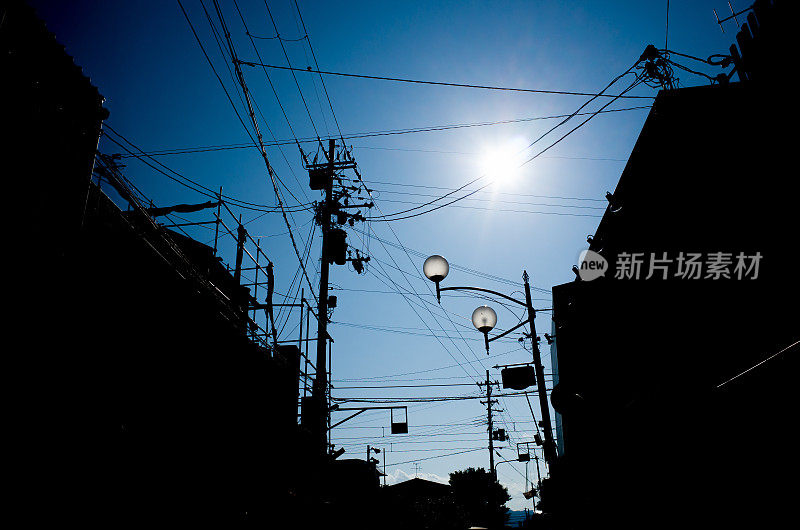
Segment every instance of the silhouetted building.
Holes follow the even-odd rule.
[[[794,519],[795,479],[800,468],[792,432],[797,403],[798,351],[790,351],[759,364],[800,339],[797,304],[800,282],[793,268],[800,258],[800,250],[790,235],[796,227],[795,198],[790,192],[794,137],[778,124],[793,123],[797,111],[777,92],[786,89],[777,72],[751,60],[750,80],[744,82],[660,91],[589,247],[609,262],[605,276],[589,281],[576,281],[553,288],[558,383],[550,398],[559,414],[561,457],[542,489],[543,501],[577,528],[609,524],[619,527],[666,527],[678,524],[704,524],[722,527],[774,526]],[[772,37],[754,43],[776,65],[788,54],[777,45],[783,41]],[[761,30],[779,33],[786,30],[785,16],[763,19]]]
[[[282,520],[300,509],[317,471],[308,461],[285,459],[286,446],[301,454],[307,447],[297,428],[299,348],[292,346],[271,351],[250,340],[242,309],[248,295],[214,255],[212,248],[160,227],[135,198],[108,158],[97,170],[131,206],[122,211],[92,180],[101,122],[107,115],[100,95],[30,8],[14,1],[0,8],[0,53],[3,76],[3,128],[11,148],[0,162],[4,174],[22,189],[11,195],[20,211],[22,241],[14,249],[21,265],[23,296],[14,297],[14,334],[24,346],[16,354],[21,389],[14,396],[14,432],[22,438],[14,459],[22,471],[11,480],[16,491],[31,504],[24,509],[28,522],[52,517],[64,524],[107,525],[197,524],[223,526],[248,521]]]
[[[451,494],[452,487],[448,485],[415,477],[406,481],[387,486],[385,492],[386,496],[396,499],[407,499],[412,500],[422,498],[440,498]]]
[[[455,502],[451,485],[415,478],[385,487],[381,490],[387,516],[387,528],[400,530],[421,528],[436,529],[466,528],[466,523],[460,508]]]

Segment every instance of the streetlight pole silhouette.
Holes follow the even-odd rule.
[[[535,326],[536,311],[533,307],[528,273],[524,270],[522,278],[524,282],[525,303],[499,292],[482,288],[465,286],[441,287],[440,283],[446,278],[449,272],[449,264],[445,258],[439,255],[433,255],[426,259],[423,265],[423,271],[427,278],[436,284],[437,301],[441,302],[441,293],[450,290],[461,290],[488,293],[522,306],[526,308],[528,319],[498,335],[489,338],[488,333],[493,329],[497,322],[497,315],[490,307],[486,306],[479,307],[473,312],[472,321],[477,330],[484,334],[487,353],[489,352],[489,343],[509,334],[527,323],[530,325],[530,336],[532,344],[532,354],[537,383],[537,387],[541,410],[544,435],[543,447],[545,459],[549,465],[556,460],[557,455],[552,433],[551,420],[544,378],[544,373]]]

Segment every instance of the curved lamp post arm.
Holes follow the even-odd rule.
[[[527,304],[504,294],[499,292],[487,289],[474,287],[458,286],[450,287],[440,288],[439,291],[456,290],[463,290],[476,291],[488,293],[498,296],[522,306],[527,308]]]
[[[500,334],[488,339],[488,342],[490,342],[500,338],[512,332],[521,327],[529,322],[529,319],[524,320],[526,321],[521,322],[513,327]]]
[[[510,460],[504,460],[498,461],[495,465],[494,472],[495,470],[495,477],[497,468],[501,462],[502,463],[515,462],[518,460],[512,459]]]

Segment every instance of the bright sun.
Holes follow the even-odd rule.
[[[494,182],[500,184],[512,182],[517,179],[521,171],[520,166],[524,160],[522,151],[526,145],[523,139],[515,139],[511,140],[507,140],[500,144],[488,146],[481,150],[479,160],[481,173],[485,175]]]

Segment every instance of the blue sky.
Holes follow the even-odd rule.
[[[443,285],[473,285],[522,297],[521,271],[531,274],[536,308],[550,308],[550,287],[572,280],[571,268],[603,213],[605,192],[613,190],[648,112],[640,109],[602,114],[509,177],[456,204],[412,219],[356,226],[372,237],[351,230],[347,240],[373,257],[363,276],[346,267],[332,267],[331,285],[339,303],[333,315],[333,378],[336,398],[476,395],[478,386],[348,389],[344,386],[468,384],[484,378],[487,367],[499,379],[491,365],[529,361],[531,353],[512,335],[493,344],[488,358],[481,337],[468,320],[474,308],[490,301],[448,292],[438,307],[431,284],[420,275],[424,257],[437,252],[456,265]],[[477,2],[297,2],[310,38],[305,39],[294,1],[237,0],[264,63],[285,66],[287,61],[268,16],[268,4],[293,67],[314,66],[309,40],[321,70],[460,83],[593,93],[634,64],[648,43],[664,46],[667,2]],[[177,1],[32,1],[42,18],[106,98],[109,125],[145,151],[248,143],[249,138],[202,53]],[[299,90],[290,71],[268,70],[274,94],[262,69],[244,67],[245,80],[259,108],[259,126],[268,140],[338,135],[336,120],[345,137],[378,131],[547,117],[574,112],[588,97],[470,89],[325,76],[324,82],[335,113],[335,121],[318,76],[298,71]],[[492,168],[507,158],[527,159],[552,143],[579,122],[574,119],[522,153],[517,153],[558,121],[541,119],[511,123],[348,139],[365,182],[375,190],[375,216],[403,210],[447,192],[483,174],[487,155],[501,151]],[[463,467],[487,467],[485,408],[477,399],[409,405],[409,436],[389,436],[387,411],[368,412],[334,430],[333,441],[346,448],[348,456],[364,458],[367,443],[385,450],[390,482],[416,475],[412,461],[421,459],[419,475],[438,480]],[[211,189],[250,203],[275,205],[275,195],[256,148],[158,156],[158,161]],[[711,11],[726,12],[726,1],[670,1],[668,40],[671,50],[702,57],[727,51],[736,33],[732,21],[722,34]],[[296,295],[298,262],[281,216],[233,208],[275,264],[278,294]],[[134,158],[126,158],[125,174],[156,205],[203,202],[208,198],[179,185]],[[295,145],[266,151],[277,173],[301,204],[320,199],[311,191]],[[199,0],[182,0],[189,17],[240,113],[249,122]],[[535,432],[525,398],[501,398],[498,426],[511,433],[513,442],[530,440]],[[232,0],[219,2],[240,59],[257,60]],[[514,510],[531,505],[522,498],[525,465],[501,464],[498,479],[510,489]],[[298,246],[302,251],[313,229],[312,214],[302,210],[289,217]],[[298,337],[299,314],[281,315],[282,340]],[[498,330],[513,326],[523,315],[494,304],[499,316]],[[312,240],[308,270],[317,291],[319,232]],[[650,99],[619,99],[609,110],[650,105]],[[185,230],[202,242],[213,242],[213,232],[203,226]],[[704,78],[677,71],[682,86],[705,84]],[[535,321],[539,334],[550,331],[549,312],[541,312]],[[655,96],[656,90],[640,85],[630,95]],[[225,261],[234,263],[229,240],[220,247]],[[209,212],[183,215],[189,221],[210,220]],[[610,89],[615,94],[633,80],[629,75]],[[122,151],[103,138],[101,153]],[[468,274],[464,267],[515,283]],[[549,374],[549,348],[543,344],[545,370]],[[213,1],[204,1],[216,25]],[[608,101],[595,101],[584,110],[592,111]],[[535,415],[541,418],[537,399],[531,398]],[[511,459],[516,453],[507,448],[500,453]],[[284,191],[287,206],[297,202]],[[717,75],[686,60],[684,64]]]

